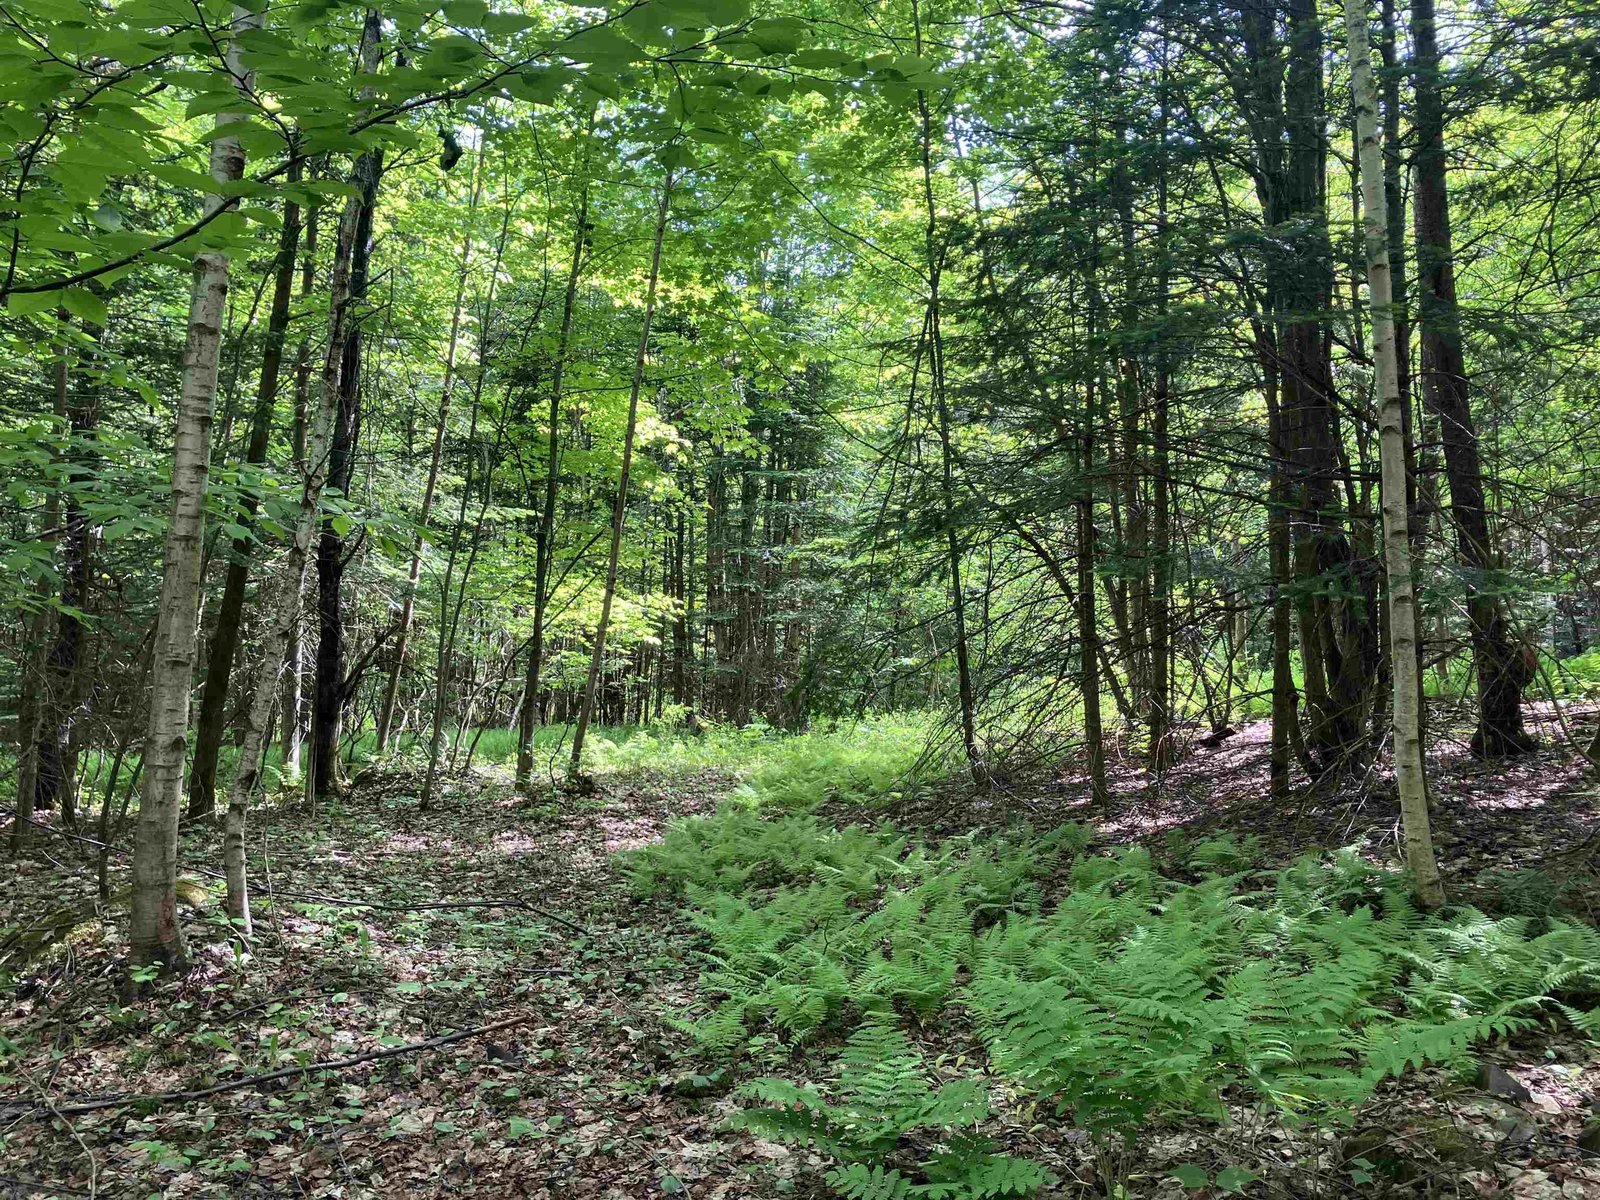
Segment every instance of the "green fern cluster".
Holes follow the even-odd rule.
[[[826,727],[786,740],[755,768],[734,797],[750,805],[809,809],[828,799],[870,804],[895,795],[907,786],[929,745],[930,724],[919,716],[885,715],[843,726]]]
[[[1234,878],[1217,877],[1189,887],[1170,884],[1125,855],[1074,871],[1074,890],[1046,917],[1012,919],[984,936],[965,1002],[984,1035],[992,1061],[1098,1134],[1130,1133],[1156,1116],[1186,1112],[1221,1116],[1223,1094],[1243,1091],[1290,1115],[1351,1113],[1383,1079],[1425,1062],[1448,1062],[1489,1037],[1516,1032],[1567,998],[1600,990],[1600,935],[1587,926],[1560,926],[1531,939],[1523,919],[1494,921],[1469,908],[1445,920],[1425,918],[1412,906],[1402,880],[1384,876],[1371,903],[1352,904],[1350,865],[1307,862],[1276,876],[1271,892],[1239,893]],[[1580,1028],[1592,1018],[1568,1005]]]
[[[884,871],[895,871],[908,839],[890,832],[870,831],[857,826],[837,830],[803,814],[768,819],[754,809],[727,804],[710,820],[692,819],[675,822],[660,842],[631,853],[625,863],[635,890],[644,896],[661,892],[682,893],[693,887],[734,895],[797,880],[815,878],[852,895],[871,893]]]
[[[972,964],[979,928],[1008,912],[1037,912],[1042,898],[1037,880],[1049,873],[1062,853],[1083,848],[1087,834],[1071,825],[1044,839],[949,839],[933,850],[891,834],[847,830],[820,838],[813,851],[797,850],[789,863],[814,862],[811,884],[733,893],[688,881],[686,888],[691,918],[711,942],[702,988],[721,1002],[701,1020],[682,1023],[712,1055],[732,1054],[758,1028],[773,1028],[788,1040],[802,1039],[845,1010],[861,1013],[894,1009],[930,1014],[950,999],[959,969]],[[738,843],[746,858],[727,860],[711,852],[722,877],[741,876],[750,863],[769,864],[764,841],[753,839]],[[769,823],[787,841],[801,817]]]
[[[1252,834],[1240,838],[1229,831],[1191,844],[1183,844],[1175,858],[1196,874],[1209,875],[1238,873],[1252,869],[1259,864],[1263,852],[1259,838]]]
[[[893,1023],[878,1016],[856,1030],[840,1056],[832,1085],[825,1090],[768,1077],[743,1088],[743,1095],[760,1102],[737,1115],[731,1123],[773,1140],[817,1147],[839,1163],[825,1175],[833,1189],[848,1200],[901,1200],[906,1197],[927,1197],[931,1200],[977,1200],[1030,1195],[1050,1179],[1037,1163],[998,1153],[992,1140],[973,1131],[989,1115],[988,1092],[976,1078],[964,1078],[933,1088],[924,1058]]]
[[[855,1029],[828,1088],[764,1079],[748,1093],[759,1103],[739,1120],[753,1131],[819,1146],[838,1161],[830,1183],[845,1197],[1026,1195],[1043,1176],[1036,1166],[997,1156],[975,1131],[988,1109],[978,1077],[935,1088],[895,1022],[961,1007],[978,1027],[992,1068],[1109,1144],[1129,1139],[1151,1122],[1191,1114],[1221,1116],[1225,1100],[1246,1097],[1295,1119],[1339,1120],[1356,1110],[1383,1080],[1426,1062],[1450,1062],[1481,1042],[1556,1015],[1600,1037],[1600,934],[1588,926],[1521,917],[1493,919],[1469,907],[1430,917],[1413,907],[1405,880],[1346,852],[1304,859],[1276,873],[1249,869],[1260,853],[1251,840],[1211,839],[1174,856],[1201,879],[1190,884],[1164,876],[1141,846],[1088,855],[1088,832],[1072,825],[1045,836],[976,834],[929,843],[887,827],[835,829],[807,816],[729,806],[711,818],[677,825],[660,846],[633,855],[629,865],[641,890],[679,893],[704,940],[703,988],[714,1007],[681,1023],[711,1056],[731,1056],[758,1037],[781,1046]]]

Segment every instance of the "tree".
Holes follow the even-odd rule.
[[[311,725],[312,763],[308,778],[311,795],[321,800],[336,791],[341,720],[345,701],[343,596],[346,519],[335,516],[324,521],[316,553],[318,637]],[[360,203],[350,261],[347,303],[352,310],[341,330],[339,370],[339,407],[329,452],[328,487],[348,497],[361,421],[362,327],[372,251],[373,221],[383,169],[383,150],[371,148],[357,157],[350,178]],[[358,58],[365,76],[377,74],[383,18],[377,8],[368,8],[365,15]]]
[[[454,388],[457,381],[456,367],[466,286],[471,264],[473,240],[473,220],[482,191],[483,154],[481,149],[475,161],[474,177],[468,184],[469,200],[446,352],[428,471],[417,518],[418,531],[413,546],[395,639],[394,660],[377,720],[375,740],[379,753],[387,748],[402,676],[405,669],[425,542],[425,533],[437,488]]]
[[[1523,688],[1532,680],[1529,657],[1515,635],[1496,588],[1500,567],[1488,518],[1478,436],[1472,413],[1457,303],[1444,138],[1445,115],[1442,70],[1433,0],[1412,0],[1415,162],[1414,212],[1420,304],[1422,394],[1426,404],[1439,422],[1459,557],[1464,568],[1468,613],[1477,679],[1478,721],[1470,746],[1478,757],[1493,758],[1524,753],[1535,744],[1524,729],[1521,707]]]
[[[532,783],[532,743],[539,702],[551,587],[551,567],[554,557],[561,454],[561,410],[578,290],[586,252],[590,244],[589,209],[590,192],[589,155],[597,106],[590,105],[582,139],[584,150],[580,171],[580,190],[572,238],[572,247],[550,377],[544,483],[536,536],[536,558],[533,591],[533,628],[530,636],[527,667],[519,712],[516,787],[525,794]]]
[[[1390,277],[1388,216],[1382,147],[1379,136],[1379,99],[1373,71],[1365,0],[1344,0],[1362,188],[1362,217],[1380,416],[1383,526],[1393,691],[1392,714],[1395,766],[1406,845],[1406,855],[1420,907],[1437,909],[1445,898],[1431,838],[1423,747],[1420,678],[1410,666],[1417,658],[1417,608],[1407,500],[1407,461]]]
[[[189,778],[189,817],[208,818],[215,808],[217,762],[225,729],[229,683],[240,642],[252,548],[249,526],[259,506],[259,493],[253,488],[245,493],[240,530],[235,536],[214,633],[196,730],[195,748]],[[253,468],[265,464],[276,406],[302,224],[299,203],[286,198],[277,249],[272,268],[272,296],[256,397],[244,463]],[[299,182],[303,171],[300,158],[291,159],[287,180],[292,185]]]
[[[625,520],[627,494],[637,427],[638,406],[649,349],[651,326],[655,310],[663,246],[674,179],[674,168],[668,164],[660,189],[639,340],[633,367],[620,470],[612,511],[611,534],[602,604],[594,635],[592,654],[574,733],[568,773],[576,781],[582,774],[582,752],[587,728],[593,716],[598,682],[604,659],[606,638],[618,579],[618,565]]]
[[[230,784],[225,818],[223,847],[227,915],[241,937],[248,939],[252,933],[244,840],[249,801],[260,780],[262,752],[271,729],[271,714],[280,689],[279,677],[292,634],[300,615],[301,593],[311,541],[317,530],[323,491],[331,468],[333,431],[342,397],[340,388],[345,326],[352,318],[351,273],[366,208],[365,198],[359,194],[347,200],[339,227],[332,268],[328,330],[319,402],[302,462],[301,490],[294,526],[279,572],[265,604],[261,656],[241,729],[239,761]]]
[[[142,758],[144,782],[134,853],[130,945],[132,963],[180,970],[187,963],[187,950],[176,912],[177,836],[190,705],[191,674],[195,663],[205,496],[209,469],[209,438],[215,400],[222,317],[229,282],[230,258],[226,248],[205,250],[195,256],[180,396],[177,408],[171,481],[172,495],[155,640],[149,717]],[[205,197],[207,213],[222,211],[225,187],[243,177],[246,151],[229,127],[245,120],[244,111],[220,112],[210,155],[211,175],[219,190]],[[240,36],[261,24],[261,13],[236,7],[228,37],[226,60],[242,101],[253,103],[251,74],[244,64]]]

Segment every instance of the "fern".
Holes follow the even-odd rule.
[[[756,1034],[792,1046],[831,1031],[850,1033],[827,1085],[809,1088],[770,1079],[751,1085],[741,1124],[764,1135],[817,1146],[837,1162],[830,1182],[843,1196],[970,1197],[1025,1195],[1042,1185],[1039,1166],[999,1154],[979,1130],[988,1117],[987,1090],[975,1075],[936,1087],[896,1021],[960,1005],[976,1025],[992,1068],[1104,1140],[1127,1141],[1152,1122],[1191,1114],[1222,1116],[1224,1094],[1246,1094],[1296,1120],[1344,1121],[1387,1079],[1428,1063],[1453,1063],[1478,1045],[1556,1015],[1589,1036],[1600,1036],[1600,934],[1588,926],[1460,909],[1443,918],[1418,911],[1403,877],[1377,870],[1351,851],[1303,859],[1273,874],[1253,870],[1260,847],[1224,837],[1179,850],[1199,882],[1165,878],[1138,846],[1091,856],[1087,831],[1073,825],[1047,835],[967,836],[925,843],[888,828],[835,830],[807,816],[728,807],[711,818],[676,826],[661,845],[627,860],[641,888],[680,893],[701,936],[709,1011],[683,1023],[710,1056],[733,1056]]]
[[[826,1171],[825,1178],[838,1194],[848,1200],[902,1200],[911,1193],[910,1181],[896,1170],[887,1170],[881,1165],[870,1166],[857,1162]]]
[[[928,1081],[926,1063],[898,1027],[882,1017],[866,1022],[852,1035],[838,1059],[834,1081],[826,1092],[776,1079],[759,1079],[742,1090],[744,1095],[761,1103],[736,1115],[730,1123],[774,1140],[818,1147],[840,1162],[825,1177],[839,1195],[854,1198],[928,1197],[961,1200],[1030,1195],[1050,1180],[1039,1164],[996,1153],[991,1140],[969,1132],[989,1114],[987,1091],[976,1079],[959,1079],[934,1089]],[[922,1144],[936,1138],[932,1152],[918,1160],[905,1147],[908,1142]]]

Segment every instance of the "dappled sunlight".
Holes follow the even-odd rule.
[[[1600,1200],[1600,0],[1030,0],[626,0],[605,4],[500,0],[4,0],[0,22],[0,1194],[122,1200],[787,1200]]]

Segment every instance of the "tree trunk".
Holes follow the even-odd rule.
[[[205,500],[222,319],[228,290],[230,262],[226,253],[211,251],[196,255],[175,431],[171,482],[172,498],[155,639],[149,718],[142,757],[144,781],[138,825],[133,846],[130,962],[180,970],[187,962],[187,950],[176,912],[177,838],[190,705],[190,691],[196,653]],[[212,178],[223,187],[242,178],[246,158],[239,140],[225,128],[245,118],[242,113],[219,113],[210,162]],[[239,34],[260,26],[261,13],[236,7],[227,52],[228,68],[248,96],[251,76],[242,62]],[[227,202],[215,192],[205,197],[206,212],[214,212]]]
[[[516,792],[526,795],[530,786],[533,766],[532,744],[537,715],[544,655],[545,628],[550,596],[550,569],[554,554],[560,463],[560,412],[578,288],[589,235],[588,223],[589,202],[588,151],[596,110],[591,105],[584,134],[585,146],[582,180],[570,262],[552,371],[548,412],[547,444],[543,498],[536,539],[534,617],[524,689],[518,716],[518,745],[515,781]]]
[[[303,601],[305,569],[302,563],[301,575],[296,587],[296,601],[286,652],[279,708],[283,764],[286,774],[299,775],[301,768],[301,748],[305,729],[303,695]],[[306,444],[310,422],[309,405],[311,366],[311,344],[309,336],[303,338],[298,349],[295,376],[294,414],[291,429],[293,464],[302,476],[306,469]],[[319,210],[313,209],[308,216],[301,269],[299,295],[302,300],[308,299],[314,290],[319,220]]]
[[[940,450],[939,489],[953,618],[959,713],[963,746],[973,786],[981,791],[989,788],[990,778],[976,729],[976,698],[972,675],[966,617],[966,599],[962,582],[960,541],[956,526],[954,460],[943,351],[940,286],[945,249],[938,237],[937,212],[933,188],[933,130],[927,90],[918,88],[917,103],[921,129],[921,162],[926,224],[924,249],[928,288],[925,328],[929,360],[930,389],[933,394]],[[924,39],[920,6],[913,0],[912,11],[915,28],[915,53],[922,54]]]
[[[1270,347],[1263,353],[1265,377],[1264,390],[1268,419],[1268,436],[1272,461],[1268,513],[1268,536],[1271,582],[1271,628],[1272,638],[1270,796],[1278,801],[1287,798],[1290,788],[1291,753],[1298,729],[1298,692],[1292,676],[1292,549],[1287,466],[1281,423],[1277,368]]]
[[[327,348],[322,377],[320,401],[302,463],[302,492],[294,531],[279,574],[263,607],[262,651],[253,689],[243,720],[239,762],[230,785],[224,824],[223,850],[227,914],[237,933],[247,939],[252,933],[244,842],[249,801],[260,778],[262,756],[270,731],[271,712],[280,686],[278,676],[300,615],[301,592],[310,545],[315,534],[322,494],[331,466],[329,451],[341,398],[341,363],[345,326],[351,318],[351,264],[363,224],[364,199],[348,199],[341,220],[332,268]]]
[[[1096,533],[1093,522],[1093,489],[1089,476],[1093,452],[1092,413],[1093,403],[1091,399],[1080,442],[1082,461],[1079,497],[1076,504],[1077,526],[1077,618],[1079,641],[1079,680],[1084,710],[1084,731],[1093,803],[1103,810],[1109,808],[1110,798],[1106,769],[1098,655],[1100,641],[1096,625],[1095,580]]]
[[[48,669],[51,644],[48,634],[51,612],[49,602],[50,584],[42,580],[34,590],[39,608],[26,620],[18,682],[17,741],[18,778],[10,847],[13,854],[21,854],[31,842],[39,788],[42,730],[45,706],[40,702]],[[48,488],[39,537],[53,552],[60,535],[60,491],[55,487]],[[65,416],[69,381],[65,349],[54,365],[52,380],[57,417]]]
[[[339,773],[338,752],[343,701],[343,641],[342,586],[345,538],[331,519],[322,525],[317,548],[318,632],[312,718],[311,791],[316,800],[330,795],[337,789]],[[360,377],[362,361],[361,313],[354,311],[365,302],[372,246],[372,225],[383,162],[382,151],[363,152],[354,165],[351,179],[361,201],[357,227],[351,252],[347,308],[339,373],[339,404],[329,452],[327,487],[347,497],[360,425]],[[382,15],[375,9],[368,10],[362,36],[362,64],[365,73],[376,73]]]
[[[459,588],[455,586],[456,570],[467,509],[472,495],[479,454],[478,428],[482,391],[488,367],[487,347],[479,343],[475,378],[471,389],[467,444],[469,463],[462,486],[458,508],[450,529],[449,546],[440,594],[437,666],[427,766],[419,807],[426,812],[433,803],[441,758],[446,700],[462,611],[466,604],[470,580],[482,541],[484,518],[492,501],[495,465],[507,415],[507,405],[502,405],[493,448],[481,448],[484,491],[473,526],[470,548],[461,572]],[[508,191],[478,322],[480,331],[491,328],[496,293],[514,205]],[[541,310],[537,309],[524,329],[536,328]],[[458,744],[461,731],[458,725],[453,743]],[[472,665],[469,658],[467,679],[470,683]]]
[[[1377,381],[1380,398],[1380,449],[1383,523],[1393,687],[1392,716],[1395,768],[1407,857],[1419,906],[1431,910],[1443,905],[1444,893],[1431,839],[1421,726],[1421,689],[1416,669],[1417,613],[1408,516],[1406,459],[1388,256],[1389,237],[1383,161],[1378,132],[1378,98],[1371,63],[1370,41],[1364,0],[1344,0],[1362,185],[1363,226]]]
[[[249,537],[235,538],[210,649],[210,655],[197,724],[194,756],[190,771],[188,816],[199,819],[208,817],[214,812],[217,764],[224,733],[228,688],[240,640],[252,549]],[[274,267],[273,292],[250,435],[244,462],[254,467],[266,462],[288,323],[301,225],[299,204],[287,199]],[[259,494],[251,487],[244,494],[242,524],[248,529],[259,506]],[[288,180],[292,185],[301,178],[301,161],[297,156],[290,161]]]
[[[1174,687],[1171,641],[1172,609],[1171,488],[1169,454],[1169,416],[1171,373],[1166,343],[1169,335],[1164,327],[1158,334],[1155,392],[1151,422],[1152,449],[1151,484],[1154,493],[1151,530],[1153,562],[1152,589],[1149,604],[1151,685],[1149,715],[1148,763],[1153,772],[1163,773],[1174,760],[1175,748],[1172,731]],[[1166,155],[1158,163],[1157,192],[1157,310],[1163,322],[1168,315],[1170,286],[1167,245],[1168,205]],[[1163,147],[1167,143],[1166,40],[1162,38],[1158,138]]]
[[[1422,356],[1421,378],[1424,403],[1438,418],[1459,555],[1465,570],[1468,611],[1477,677],[1478,724],[1470,745],[1474,754],[1485,759],[1520,754],[1534,747],[1534,740],[1525,730],[1521,706],[1523,691],[1533,676],[1528,660],[1494,591],[1492,577],[1499,564],[1488,518],[1477,433],[1471,411],[1456,297],[1444,143],[1444,112],[1433,0],[1412,0],[1412,17],[1415,138],[1414,214],[1417,248]]]
[[[82,636],[81,624],[69,611],[56,614],[54,639],[45,635],[52,620],[47,609],[39,612],[39,667],[31,683],[24,681],[32,711],[29,727],[32,731],[32,784],[29,790],[29,814],[49,810],[61,801],[64,822],[75,798],[61,796],[69,728],[69,698]],[[61,579],[61,597],[64,604],[81,605],[81,600],[71,598],[77,584],[86,582],[75,565],[80,559],[87,571],[87,527],[71,488],[52,489],[46,509],[48,531],[46,538]],[[71,384],[69,312],[58,310],[62,339],[53,369],[54,416],[69,436],[77,431]],[[76,450],[69,449],[66,457],[69,462]]]
[[[58,803],[64,825],[75,826],[77,803],[76,774],[90,664],[85,644],[87,627],[80,613],[91,609],[92,551],[91,527],[74,488],[68,491],[61,509],[61,609],[57,618],[56,638],[50,651],[44,689],[47,702],[38,742],[37,807],[47,809]],[[93,383],[81,377],[76,387],[68,385],[67,344],[63,344],[59,375],[60,393],[57,399],[73,441],[68,457],[74,481],[88,480],[94,470],[88,445],[98,426],[98,391]],[[104,331],[84,325],[91,342],[98,342]]]
[[[663,183],[657,211],[651,260],[642,325],[631,382],[628,412],[618,486],[614,502],[606,582],[583,698],[575,730],[569,765],[569,775],[575,780],[581,776],[581,757],[586,731],[592,717],[603,660],[608,625],[616,587],[621,539],[626,515],[626,499],[635,438],[638,403],[648,351],[650,331],[655,308],[662,250],[673,183],[673,171],[669,168]]]
[[[1282,219],[1289,223],[1292,252],[1283,260],[1280,288],[1287,312],[1279,349],[1283,355],[1282,422],[1292,483],[1291,502],[1297,530],[1295,553],[1307,701],[1311,718],[1309,738],[1319,771],[1345,773],[1360,767],[1365,746],[1365,710],[1376,663],[1376,647],[1366,609],[1373,599],[1344,527],[1338,490],[1339,448],[1326,315],[1332,297],[1332,257],[1326,213],[1322,36],[1313,0],[1288,0],[1288,69],[1285,88],[1285,126],[1288,150],[1284,176],[1286,195]]]

